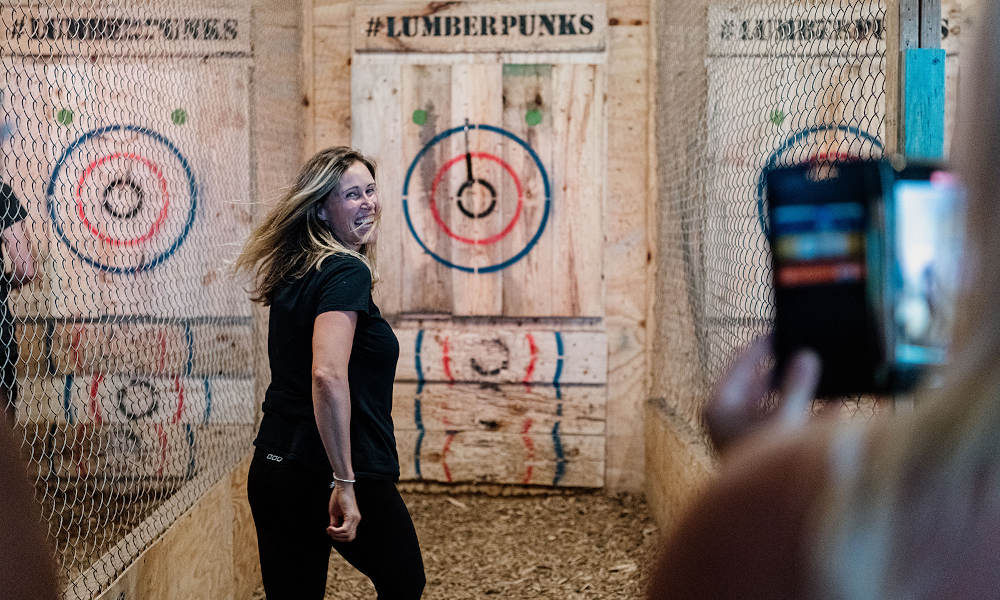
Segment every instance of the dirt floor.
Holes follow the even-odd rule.
[[[659,536],[642,497],[627,495],[610,497],[600,493],[582,493],[566,495],[497,497],[479,494],[403,493],[421,542],[427,580],[424,596],[426,600],[457,600],[485,598],[583,600],[630,600],[642,598],[647,575]],[[370,582],[334,553],[328,579],[327,599],[372,599],[376,596]],[[262,588],[253,595],[254,600],[264,599]]]

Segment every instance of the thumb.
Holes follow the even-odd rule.
[[[802,426],[809,419],[809,412],[821,374],[821,362],[817,353],[806,348],[796,353],[789,362],[782,379],[781,388],[782,404],[779,410],[778,421],[782,427],[794,428]]]

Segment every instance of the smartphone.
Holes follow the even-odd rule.
[[[874,274],[879,280],[882,260],[873,236],[877,229],[878,205],[883,193],[881,164],[873,161],[825,162],[773,169],[767,175],[767,192],[772,258],[775,308],[774,341],[778,375],[783,372],[790,357],[800,348],[810,348],[819,354],[823,367],[817,395],[824,397],[862,393],[881,387],[887,353],[884,340],[879,334],[879,300],[872,295],[878,288],[869,285]]]
[[[775,350],[779,375],[797,350],[808,346],[819,354],[824,367],[817,395],[821,397],[905,392],[919,383],[933,368],[946,363],[959,281],[964,210],[962,193],[954,177],[939,166],[914,164],[895,169],[888,161],[814,162],[773,169],[766,175],[775,305]]]

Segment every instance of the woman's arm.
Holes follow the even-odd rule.
[[[16,289],[30,282],[36,276],[36,264],[24,228],[24,220],[17,222],[3,230],[0,234],[4,248],[11,260],[12,268],[10,279],[10,289]]]
[[[330,311],[319,314],[315,320],[313,336],[312,394],[315,418],[327,455],[336,477],[345,480],[354,480],[354,474],[351,457],[350,427],[351,417],[351,402],[348,375],[348,368],[357,319],[356,311]],[[353,483],[343,483],[338,481],[330,497],[330,524],[326,531],[335,541],[353,541],[361,516],[355,500]]]

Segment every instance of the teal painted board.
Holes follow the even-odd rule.
[[[945,50],[920,48],[906,50],[904,56],[904,115],[905,155],[909,158],[935,160],[943,158],[945,121]]]

